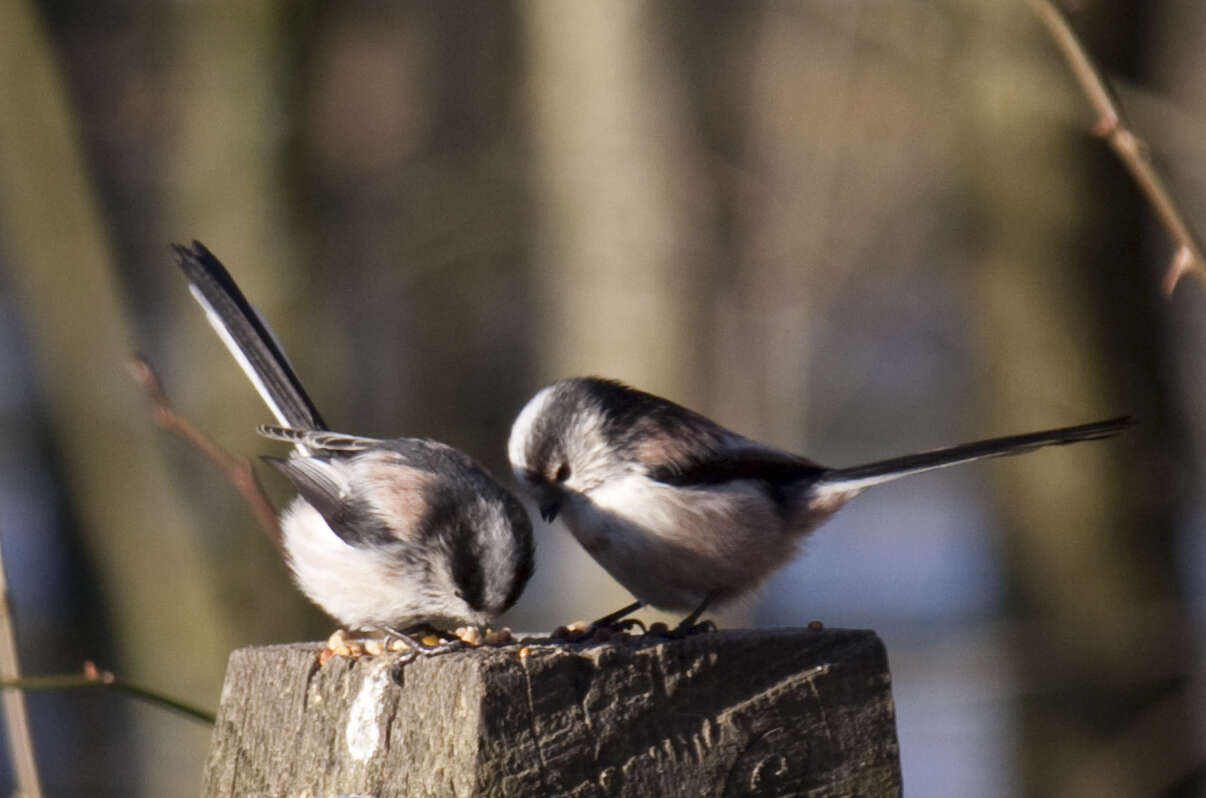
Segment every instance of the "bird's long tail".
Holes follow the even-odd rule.
[[[302,430],[326,429],[326,425],[306,392],[279,344],[256,310],[247,300],[225,267],[199,242],[194,241],[191,246],[173,245],[178,264],[189,281],[192,294],[205,311],[209,321],[281,425]]]
[[[816,486],[819,491],[837,493],[856,492],[871,486],[913,474],[955,465],[984,458],[1017,455],[1042,447],[1108,438],[1133,425],[1132,417],[1120,417],[1093,423],[997,438],[917,453],[847,468],[833,469],[823,475]]]

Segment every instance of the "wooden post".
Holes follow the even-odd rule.
[[[208,797],[279,796],[541,796],[892,796],[901,794],[899,758],[885,647],[871,630],[734,630],[674,640],[646,637],[596,644],[525,643],[501,648],[478,648],[399,664],[397,655],[318,661],[319,644],[292,644],[238,650],[231,656],[205,775],[203,794]]]

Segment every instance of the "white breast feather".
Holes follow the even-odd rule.
[[[615,578],[639,598],[661,608],[691,610],[711,591],[758,581],[791,554],[794,544],[767,498],[748,480],[689,490],[664,484],[635,473],[608,481],[588,493],[570,500],[563,511],[567,527]]]
[[[441,625],[484,624],[490,620],[473,611],[455,595],[450,576],[439,567],[425,573],[421,567],[411,567],[377,549],[350,546],[336,535],[313,507],[299,497],[293,501],[280,517],[285,550],[297,584],[308,597],[342,623],[352,628],[408,627],[425,620]]]

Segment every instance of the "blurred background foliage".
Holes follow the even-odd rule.
[[[539,386],[562,375],[604,373],[676,399],[746,433],[837,466],[959,441],[1133,413],[1142,424],[1120,439],[930,475],[877,489],[850,506],[757,596],[720,614],[722,624],[870,626],[884,635],[893,667],[906,788],[910,795],[1136,796],[1201,794],[1206,787],[1201,670],[1206,550],[1199,459],[1206,437],[1206,296],[1191,282],[1165,300],[1158,287],[1171,247],[1110,152],[1090,135],[1091,111],[1021,0],[799,0],[795,2],[270,2],[14,0],[0,5],[0,501],[0,518],[24,667],[34,673],[75,670],[85,657],[204,705],[217,706],[225,657],[236,646],[325,637],[333,625],[300,596],[236,493],[193,452],[157,430],[123,363],[133,349],[147,353],[179,408],[231,451],[249,457],[274,450],[252,432],[268,416],[189,298],[166,244],[198,238],[223,259],[274,327],[333,427],[362,435],[429,435],[467,449],[508,481],[504,445],[511,418]],[[1080,2],[1076,25],[1113,79],[1192,219],[1206,219],[1206,6],[1195,0]],[[192,795],[197,789],[209,730],[116,697],[91,693],[31,695],[36,746],[50,795]],[[539,571],[506,624],[534,631],[608,611],[629,599],[560,529],[538,525]],[[289,492],[270,474],[266,486],[279,502]]]

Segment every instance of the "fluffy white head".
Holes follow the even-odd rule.
[[[523,472],[530,469],[528,458],[529,442],[532,438],[534,428],[544,412],[551,399],[555,385],[550,385],[537,392],[523,408],[513,423],[508,442],[508,459],[518,479],[523,482]]]
[[[522,410],[513,425],[508,447],[510,463],[517,478],[527,492],[542,503],[576,494],[586,494],[607,482],[631,472],[635,467],[629,448],[610,437],[615,425],[609,426],[608,410],[590,386],[603,382],[592,378],[574,378],[560,381],[539,391]]]

